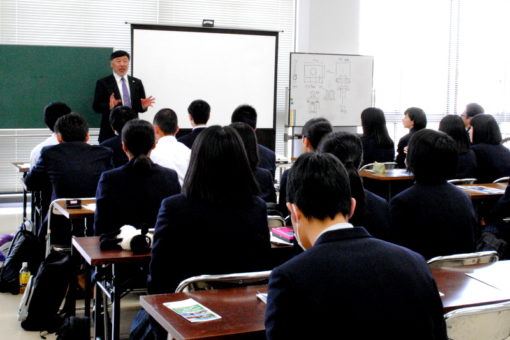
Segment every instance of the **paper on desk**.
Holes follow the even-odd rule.
[[[465,190],[475,191],[476,192],[488,194],[503,194],[505,190],[497,188],[494,188],[482,186],[461,186],[460,188],[464,189]]]
[[[507,273],[502,274],[501,271],[495,270],[494,266],[488,266],[486,267],[478,268],[472,273],[467,273],[465,274],[475,279],[498,289],[502,291],[510,292],[510,275]]]
[[[294,243],[288,242],[287,242],[276,237],[272,235],[270,235],[270,242],[277,245],[288,245],[292,246],[293,244]]]
[[[81,206],[85,209],[87,209],[93,211],[97,210],[96,209],[96,203],[88,203],[90,204],[85,204]]]
[[[186,319],[191,322],[202,322],[214,320],[222,318],[220,316],[201,304],[194,300],[190,298],[185,300],[170,302],[163,303],[164,306],[170,309]]]

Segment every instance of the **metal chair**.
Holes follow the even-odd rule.
[[[396,167],[397,163],[395,162],[382,162],[378,164],[384,164],[386,170],[393,169]],[[373,167],[375,163],[368,163],[361,167],[359,170],[372,170]]]
[[[462,308],[450,312],[444,315],[447,328],[448,339],[453,340],[503,340],[510,339],[510,301],[501,303],[491,304],[483,306]]]
[[[507,177],[502,177],[497,179],[494,181],[492,182],[495,183],[506,183],[504,182],[508,183],[510,180],[510,176],[505,176]]]
[[[457,185],[464,184],[473,184],[478,180],[475,178],[463,178],[459,179],[451,179],[446,182]]]
[[[452,255],[442,256],[435,257],[427,261],[430,268],[441,267],[450,267],[471,265],[492,263],[498,261],[499,257],[497,252],[493,250],[489,251],[484,251],[471,253],[457,254]]]
[[[176,293],[200,290],[208,290],[226,288],[238,286],[244,286],[267,283],[271,270],[267,271],[239,273],[215,275],[204,275],[196,276],[183,280],[178,286],[175,291]]]
[[[285,227],[286,223],[284,218],[278,215],[268,215],[268,225],[269,229],[270,229],[278,227]]]

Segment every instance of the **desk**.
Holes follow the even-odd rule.
[[[267,293],[267,285],[235,288],[230,289],[142,296],[140,300],[141,306],[175,339],[207,339],[220,338],[233,335],[264,338],[264,319],[265,305],[257,299],[255,294],[259,291]],[[432,273],[436,281],[439,291],[443,293],[442,301],[445,313],[455,309],[510,300],[510,288],[505,291],[467,275],[485,271],[484,276],[492,279],[500,277],[499,282],[504,282],[510,271],[510,261],[501,261],[494,264],[486,266],[439,268],[432,269]],[[163,305],[164,302],[184,300],[188,298],[193,298],[220,315],[222,319],[202,323],[192,324]]]
[[[95,339],[102,338],[99,332],[98,324],[100,324],[99,316],[101,307],[101,300],[97,288],[101,289],[102,292],[109,297],[112,302],[111,340],[119,340],[120,312],[120,300],[121,292],[119,288],[117,264],[121,264],[141,262],[149,262],[150,258],[150,253],[135,255],[130,251],[118,250],[102,251],[99,247],[99,237],[73,237],[72,242],[73,250],[78,252],[87,264],[85,295],[85,315],[90,317],[90,275],[92,266],[96,269],[96,280],[95,319],[94,323],[95,327]]]
[[[474,200],[493,198],[496,198],[502,196],[508,184],[506,183],[489,183],[485,184],[481,184],[461,185],[456,186],[463,190]],[[483,192],[475,190],[470,190],[469,187],[482,187],[490,189],[499,189],[503,191],[499,193],[491,193]]]
[[[54,209],[58,211],[62,215],[69,219],[77,219],[84,218],[95,214],[95,208],[96,198],[83,198],[82,201],[82,208],[76,209],[70,209],[66,208],[65,200],[57,200],[54,205]]]
[[[23,174],[22,180],[23,192],[23,219],[25,219],[27,215],[26,213],[28,198],[27,200],[28,194],[28,190],[27,192],[26,186],[24,182],[24,178],[25,178],[30,169],[30,163],[26,162],[12,162],[12,166],[13,164],[18,170],[18,172]],[[32,203],[32,208],[31,210],[32,218],[34,213],[33,205]],[[32,220],[33,222],[33,217]]]
[[[365,179],[365,187],[369,190],[385,198],[389,201],[394,195],[408,187],[414,182],[414,175],[406,170],[404,169],[388,169],[383,175],[369,170],[360,170],[359,175]],[[397,183],[400,187],[397,192],[394,187]],[[382,190],[380,189],[381,185],[386,186]]]

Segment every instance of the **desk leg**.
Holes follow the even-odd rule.
[[[103,293],[102,289],[98,286],[96,281],[96,283],[94,286],[95,297],[94,302],[94,339],[104,339],[104,323],[102,318],[103,312],[103,297]],[[100,273],[96,272],[96,279],[100,281]],[[96,266],[96,271],[100,270],[100,268]]]
[[[120,290],[118,286],[117,288],[118,282],[117,264],[112,264],[112,274],[113,272],[111,297],[112,303],[112,340],[119,340],[120,326]]]

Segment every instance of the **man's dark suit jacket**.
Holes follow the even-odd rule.
[[[114,93],[116,99],[123,99],[116,83],[115,77],[112,74],[97,81],[95,90],[93,106],[94,111],[102,115],[99,137],[99,141],[100,143],[115,135],[110,125],[109,120],[110,111],[109,104],[109,100],[112,93]],[[140,99],[146,97],[144,88],[141,80],[134,77],[128,76],[128,80],[130,92],[130,97],[133,111],[138,114],[140,112],[144,112],[148,109],[143,109]],[[122,103],[117,104],[122,106]]]
[[[112,158],[114,167],[116,168],[125,164],[129,161],[129,160],[122,148],[122,141],[120,136],[116,135],[116,136],[110,138],[102,142],[100,145],[108,148],[113,151],[113,156]]]
[[[97,186],[94,231],[95,235],[99,235],[117,230],[126,224],[139,228],[145,225],[153,229],[157,216],[162,200],[172,195],[180,193],[181,188],[175,171],[155,164],[149,169],[143,172],[136,171],[132,169],[133,160],[120,167],[103,173]]]
[[[189,148],[191,149],[194,142],[197,137],[206,127],[196,127],[198,128],[194,128],[190,133],[179,138],[178,141],[184,144]]]
[[[269,170],[257,167],[253,170],[253,174],[259,186],[260,192],[260,196],[264,201],[276,203],[276,192],[275,192],[273,176],[271,174]]]
[[[313,247],[273,270],[269,282],[269,290],[265,321],[267,339],[376,339],[380,338],[393,339],[446,339],[446,329],[443,317],[443,306],[435,282],[423,257],[405,248],[372,237],[361,227],[327,232],[320,236]]]
[[[477,220],[471,199],[465,192],[451,184],[446,182],[439,184],[422,184],[418,183],[396,195],[390,202],[391,232],[392,241],[419,253],[427,259],[437,256],[473,252],[475,248],[475,231],[477,227]]]
[[[479,183],[489,183],[501,177],[509,176],[510,172],[510,150],[500,144],[495,145],[489,144],[481,143],[470,146],[475,153],[477,160],[477,166],[476,177]]]
[[[259,154],[259,162],[258,167],[260,167],[266,169],[270,171],[273,177],[275,176],[276,164],[276,156],[274,152],[270,149],[260,144],[257,144],[257,146]]]
[[[163,201],[157,218],[150,267],[150,274],[148,282],[149,294],[173,292],[181,281],[192,276],[204,274],[216,274],[268,270],[268,254],[270,247],[267,219],[266,204],[260,197],[254,197],[254,202],[223,206],[207,204],[189,199],[183,193],[169,197]]]
[[[90,145],[84,142],[64,142],[56,145],[43,148],[39,161],[28,174],[25,180],[28,190],[39,190],[44,188],[47,183],[51,183],[52,187],[52,200],[59,198],[73,198],[94,197],[99,179],[103,171],[108,170],[112,168],[112,151],[101,146],[94,145]]]

